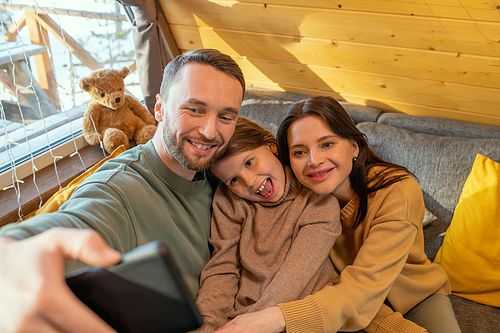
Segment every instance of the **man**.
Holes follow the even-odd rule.
[[[113,332],[102,320],[77,300],[65,284],[64,273],[65,259],[76,259],[93,266],[107,266],[118,262],[121,254],[155,239],[168,244],[193,295],[197,294],[199,273],[211,255],[208,246],[211,205],[213,190],[203,172],[223,151],[233,133],[243,97],[245,86],[242,71],[230,57],[214,50],[199,50],[186,53],[176,58],[166,67],[160,93],[155,104],[155,117],[159,124],[155,136],[148,144],[131,149],[105,164],[80,186],[58,212],[39,215],[19,224],[6,226],[0,232],[0,332]]]

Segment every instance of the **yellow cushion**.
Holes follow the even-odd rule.
[[[445,235],[443,243],[436,256],[434,261],[442,265],[449,276],[453,294],[480,303],[500,307],[500,164],[482,155],[477,155],[472,170],[467,179],[462,192],[451,223]]]
[[[122,153],[125,149],[124,145],[117,148],[108,156],[97,163],[74,179],[66,186],[61,189],[52,195],[43,205],[43,206],[27,215],[26,218],[45,213],[57,211],[64,202],[69,199],[74,190],[89,176],[95,172],[103,163],[117,156]]]

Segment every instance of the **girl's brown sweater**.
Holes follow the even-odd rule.
[[[256,311],[285,302],[300,299],[323,288],[333,274],[333,267],[328,255],[341,231],[338,200],[332,195],[317,195],[297,182],[290,169],[286,168],[287,181],[284,195],[277,203],[253,203],[236,196],[223,184],[218,187],[213,202],[213,213],[210,243],[214,246],[213,257],[202,271],[199,292],[196,303],[204,319],[205,324],[199,332],[212,332],[234,317],[245,312]]]

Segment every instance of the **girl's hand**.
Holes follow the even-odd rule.
[[[244,314],[237,317],[220,328],[215,332],[220,333],[277,333],[285,331],[285,320],[281,309],[277,306],[269,308],[260,311]]]

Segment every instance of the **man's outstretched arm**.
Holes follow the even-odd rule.
[[[0,296],[0,332],[100,332],[104,333],[115,332],[104,321],[77,299],[65,282],[64,269],[65,261],[71,259],[77,259],[89,265],[104,267],[118,263],[121,257],[120,253],[110,248],[98,233],[92,230],[87,230],[60,228],[53,228],[34,236],[20,241],[7,237],[0,237]]]

